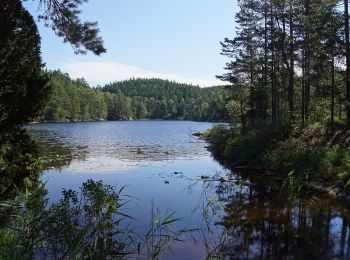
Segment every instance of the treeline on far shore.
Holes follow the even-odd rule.
[[[182,84],[166,80],[156,79],[135,79],[119,82],[111,83],[103,87],[93,88],[83,79],[72,80],[70,76],[57,70],[46,72],[50,78],[51,88],[51,94],[46,107],[38,118],[38,122],[67,122],[113,120],[150,119],[169,119],[203,121],[210,121],[217,122],[226,120],[228,116],[228,112],[225,105],[226,100],[224,87],[217,87],[201,88],[197,86]]]

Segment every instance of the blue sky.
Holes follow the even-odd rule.
[[[220,41],[227,37],[232,38],[234,33],[234,15],[237,10],[236,1],[232,0],[91,0],[83,6],[82,20],[88,20],[97,21],[108,52],[102,56],[86,55],[75,55],[69,44],[65,44],[48,28],[39,23],[39,28],[42,39],[42,55],[48,69],[59,69],[70,74],[73,78],[84,77],[92,86],[101,85],[112,81],[128,79],[132,77],[157,77],[205,86],[220,84],[214,76],[223,73],[223,66],[228,59],[220,55]],[[38,0],[25,2],[25,5],[32,14],[37,16]]]

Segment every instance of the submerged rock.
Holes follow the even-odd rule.
[[[200,132],[195,132],[193,133],[192,134],[192,135],[197,137],[201,137],[204,135]]]

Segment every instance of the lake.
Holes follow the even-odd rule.
[[[78,190],[82,183],[88,179],[101,180],[118,188],[125,186],[124,194],[134,197],[123,208],[124,212],[134,217],[132,227],[135,232],[141,234],[147,233],[152,218],[151,209],[157,208],[164,215],[172,211],[179,220],[172,225],[174,230],[192,230],[182,234],[181,241],[174,241],[167,250],[161,253],[161,259],[205,259],[210,257],[218,259],[293,258],[314,258],[327,259],[337,257],[344,260],[350,257],[350,224],[349,205],[344,202],[333,199],[323,194],[309,194],[296,198],[289,198],[283,191],[282,182],[268,177],[261,173],[246,172],[242,173],[234,172],[226,168],[213,158],[207,148],[207,143],[192,136],[193,132],[204,131],[212,127],[212,123],[181,121],[119,121],[113,122],[60,123],[39,124],[27,126],[31,136],[41,145],[45,167],[42,178],[46,185],[50,202],[55,202],[60,198],[62,189]]]

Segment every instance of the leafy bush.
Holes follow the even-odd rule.
[[[164,214],[152,204],[150,224],[150,230],[145,234],[135,234],[132,228],[132,217],[123,213],[122,208],[132,197],[122,195],[123,187],[118,192],[115,188],[100,181],[89,180],[81,185],[80,192],[69,190],[63,190],[61,200],[50,205],[47,196],[47,190],[41,185],[29,190],[9,202],[0,204],[0,220],[10,213],[15,218],[7,224],[8,228],[0,229],[0,259],[117,259],[142,258],[146,256],[153,259],[161,258],[161,253],[168,249],[174,241],[182,241],[182,235],[191,231],[190,229],[174,230],[173,224],[179,221],[174,212]]]
[[[120,208],[124,203],[121,198],[121,190],[115,191],[113,187],[102,183],[89,180],[82,185],[79,193],[71,190],[64,190],[61,199],[57,202],[49,206],[46,197],[46,191],[43,187],[35,190],[32,194],[28,194],[24,195],[25,204],[17,219],[15,228],[20,231],[18,235],[23,247],[22,255],[29,259],[35,258],[40,259],[98,259],[121,258],[128,254],[127,247],[132,243],[128,236],[129,234],[127,230],[120,227],[120,222],[124,219],[129,217],[121,212]]]
[[[14,231],[10,229],[7,228],[5,229],[0,230],[0,259],[5,260],[21,259],[20,255],[19,254],[18,237]]]
[[[21,189],[24,187],[30,187],[37,179],[41,171],[41,163],[38,157],[38,151],[36,146],[24,130],[14,130],[14,133],[0,135],[0,199],[8,198],[14,195],[17,189]]]
[[[217,125],[212,128],[206,133],[204,135],[210,142],[212,146],[211,145],[214,154],[223,156],[227,155],[224,152],[226,148],[227,144],[227,141],[230,140],[234,139],[238,134],[233,128],[226,128],[225,126],[221,125]]]
[[[264,164],[265,153],[270,149],[276,145],[279,140],[287,138],[290,133],[290,128],[286,125],[281,124],[279,125],[272,125],[264,127],[258,130],[252,130],[243,136],[238,128],[226,128],[222,126],[217,126],[211,129],[207,134],[211,142],[214,153],[234,162],[246,164]]]
[[[281,172],[298,183],[305,182],[312,180],[322,180],[340,186],[341,188],[350,189],[350,152],[344,144],[339,143],[342,140],[348,139],[348,133],[344,131],[338,135],[338,143],[333,144],[329,141],[329,129],[317,123],[303,129],[286,124],[272,125],[260,128],[259,130],[251,130],[245,135],[240,134],[239,129],[230,129],[219,126],[212,128],[207,134],[210,140],[214,153],[223,157],[233,162],[249,165],[262,165]]]
[[[293,137],[278,143],[278,145],[267,154],[266,159],[267,164],[271,167],[286,173],[293,171],[298,175],[309,174],[311,178],[335,183],[344,188],[350,184],[349,178],[350,168],[350,151],[346,148],[338,146],[333,146],[327,145],[326,129],[318,124],[310,126],[301,132],[299,136]]]

